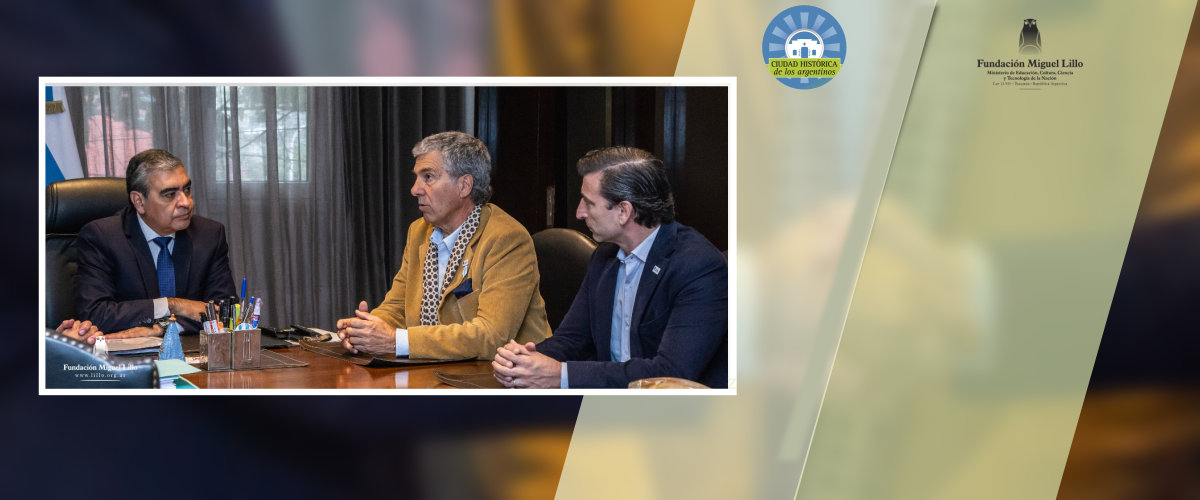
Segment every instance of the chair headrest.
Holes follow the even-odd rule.
[[[46,234],[75,234],[85,225],[93,220],[114,214],[129,204],[124,178],[106,177],[73,179],[55,182],[47,186],[46,201]]]

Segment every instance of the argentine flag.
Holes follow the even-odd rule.
[[[47,86],[45,99],[47,102],[56,101],[62,101],[62,112],[51,114],[48,110],[45,118],[46,178],[47,185],[53,182],[66,179],[83,178],[83,172],[65,98],[64,88],[60,86]]]

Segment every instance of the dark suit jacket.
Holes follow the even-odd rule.
[[[620,264],[616,257],[619,247],[610,243],[601,244],[592,255],[584,282],[558,330],[537,346],[537,351],[559,361],[568,361],[569,387],[626,387],[629,382],[643,378],[669,376],[693,380],[715,388],[725,388],[728,384],[727,262],[724,256],[704,237],[689,227],[674,222],[662,225],[647,258],[637,290],[630,331],[631,360],[624,362],[612,362],[609,348],[616,279]]]
[[[159,297],[156,267],[138,222],[136,212],[129,206],[117,214],[93,221],[82,228],[77,239],[78,265],[75,282],[79,319],[90,320],[105,332],[114,332],[137,326],[142,326],[153,317],[152,299]],[[205,301],[236,294],[228,262],[228,248],[223,225],[211,220],[194,214],[188,229],[176,233],[173,255],[177,297]],[[199,323],[183,320],[180,325],[189,330],[197,330]]]

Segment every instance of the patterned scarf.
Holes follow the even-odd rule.
[[[477,205],[470,214],[464,224],[451,252],[444,277],[441,283],[437,283],[438,269],[438,246],[430,242],[425,258],[423,268],[423,292],[420,316],[420,325],[439,325],[438,308],[444,291],[452,281],[468,244],[478,228],[482,205]]]

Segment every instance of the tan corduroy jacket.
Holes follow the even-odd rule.
[[[402,266],[382,304],[371,312],[396,328],[407,328],[411,358],[459,359],[466,358],[493,359],[497,348],[514,339],[520,343],[541,341],[551,335],[544,303],[539,291],[540,276],[532,239],[522,225],[498,207],[489,203],[481,210],[479,227],[469,243],[455,276],[445,291],[438,311],[441,324],[436,326],[412,326],[419,323],[422,289],[423,263],[434,227],[423,218],[417,220],[409,228]],[[463,283],[470,279],[469,290]]]

